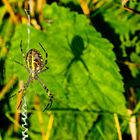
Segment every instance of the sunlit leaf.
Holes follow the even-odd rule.
[[[99,118],[102,112],[104,114],[108,113],[112,116],[114,112],[122,115],[126,115],[125,99],[122,93],[123,89],[122,77],[119,73],[119,69],[115,62],[115,56],[112,50],[114,46],[106,39],[102,38],[101,34],[96,31],[90,24],[89,20],[85,16],[72,12],[65,8],[59,7],[55,4],[51,5],[52,6],[45,5],[43,12],[43,19],[41,23],[42,31],[35,29],[31,26],[30,43],[28,47],[27,30],[27,25],[19,25],[16,27],[14,36],[12,39],[12,45],[6,65],[6,76],[7,80],[11,75],[16,74],[20,80],[27,81],[29,74],[25,68],[14,62],[14,60],[18,61],[24,65],[26,60],[23,59],[19,44],[22,39],[23,45],[23,50],[26,55],[30,48],[38,49],[45,60],[45,53],[40,46],[39,43],[44,47],[48,54],[48,65],[49,69],[39,74],[40,79],[42,79],[54,96],[53,104],[51,108],[52,112],[54,115],[54,123],[51,133],[52,139],[81,139],[85,139],[90,131],[96,131],[96,124],[100,124],[105,121],[104,117]],[[48,102],[47,98],[47,94],[38,81],[31,82],[31,83],[26,91],[26,95],[28,102],[28,108],[33,107],[35,93],[39,95],[41,104]],[[100,126],[103,133],[109,132],[110,134],[113,132],[109,126],[109,130],[103,128],[103,126]],[[105,134],[107,138],[113,139],[115,136],[107,135]],[[31,126],[31,131],[36,129]],[[99,134],[100,139],[103,137]],[[15,106],[11,107],[15,109]]]

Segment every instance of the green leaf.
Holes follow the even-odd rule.
[[[107,114],[103,115],[99,115],[98,118],[99,119],[102,121],[96,122],[96,125],[92,127],[92,128],[88,136],[88,139],[86,140],[92,140],[90,139],[94,138],[94,140],[98,139],[99,140],[110,140],[108,139],[113,140],[118,140],[117,131],[116,127],[115,126],[115,122],[113,116],[114,115]],[[110,132],[112,133],[107,133]]]
[[[102,38],[100,34],[92,27],[89,25],[89,21],[85,18],[87,17],[71,12],[69,15],[69,10],[62,8],[58,8],[55,4],[51,6],[53,7],[46,6],[44,12],[44,17],[45,19],[49,18],[52,22],[51,25],[44,22],[42,24],[48,35],[48,48],[53,46],[52,54],[57,58],[54,63],[57,61],[58,66],[60,66],[57,73],[60,75],[64,74],[68,75],[64,78],[66,81],[66,87],[69,93],[67,93],[70,100],[73,107],[76,107],[76,104],[79,104],[80,109],[87,109],[87,106],[83,106],[83,102],[88,102],[89,105],[93,103],[97,105],[96,107],[102,106],[101,108],[106,110],[109,106],[110,109],[110,104],[115,103],[114,100],[115,99],[117,105],[124,103],[124,99],[121,93],[123,90],[123,85],[121,81],[121,77],[119,73],[119,70],[117,66],[114,61],[115,59],[114,53],[112,51],[113,46],[106,39]],[[111,110],[114,108],[114,111],[116,111],[116,106],[114,105]],[[63,52],[65,52],[65,56],[62,57]],[[117,96],[119,96],[119,100],[117,102]],[[49,46],[52,41],[53,45]],[[76,98],[81,101],[77,102]],[[52,69],[56,70],[56,66]]]
[[[140,101],[139,101],[136,106],[133,112],[135,115],[135,113],[139,113],[140,109]]]
[[[65,112],[56,113],[55,116],[55,118],[58,118],[54,125],[55,125],[55,129],[53,131],[52,136],[54,136],[54,139],[60,139],[58,138],[66,140],[75,139],[79,139],[83,140],[85,139],[87,134],[88,134],[88,130],[92,127],[92,125],[97,118],[97,114],[93,113],[85,112],[79,112],[81,113],[74,111],[76,112],[70,112],[71,111],[67,112],[63,113]],[[62,134],[62,129],[63,130],[66,130],[64,131],[63,132]],[[64,122],[62,123],[60,125],[60,122]],[[57,133],[56,135],[54,134]]]
[[[132,34],[136,31],[139,30],[140,25],[139,20],[139,16],[140,15],[136,14],[132,16],[132,13],[127,11],[122,7],[116,3],[115,5],[114,1],[113,1],[108,4],[108,8],[110,6],[112,8],[109,8],[104,9],[104,12],[102,12],[105,22],[107,22],[108,23],[110,27],[114,29],[116,34],[118,34],[122,36],[129,35],[129,33],[133,33]]]
[[[39,45],[39,41],[48,53],[48,70],[39,74],[40,79],[46,84],[54,96],[53,104],[51,109],[54,116],[54,123],[51,138],[56,139],[84,139],[88,134],[90,129],[96,124],[95,121],[102,123],[99,121],[104,121],[104,117],[98,120],[97,117],[101,112],[110,114],[117,113],[121,115],[126,115],[125,99],[122,93],[123,89],[122,77],[119,73],[119,69],[115,62],[115,56],[112,50],[114,46],[109,41],[105,39],[91,26],[89,21],[86,17],[70,11],[65,8],[59,7],[55,4],[51,5],[52,6],[45,5],[43,12],[43,19],[41,23],[43,31],[37,30],[31,27],[30,43],[28,48],[27,29],[27,25],[18,25],[12,40],[12,45],[6,65],[6,75],[7,81],[14,73],[18,76],[20,81],[21,80],[27,81],[29,74],[25,68],[13,62],[12,60],[16,60],[23,64],[27,60],[24,60],[20,51],[20,40],[23,40],[23,51],[27,54],[30,49],[34,48],[39,50],[45,60],[45,53]],[[40,103],[47,103],[47,94],[38,81],[35,81],[30,84],[28,89],[26,92],[28,106],[29,110],[33,105],[33,96],[37,93],[40,97]],[[111,129],[106,132],[112,133]],[[111,127],[115,127],[113,123]]]

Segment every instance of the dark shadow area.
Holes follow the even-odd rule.
[[[50,4],[54,3],[55,2],[59,3],[61,1],[59,0],[47,0],[47,3]]]
[[[71,11],[75,11],[79,13],[79,14],[83,14],[83,12],[80,6],[81,5],[76,5],[72,2],[70,2],[66,4],[62,3],[61,5],[67,8],[70,8]]]
[[[67,70],[68,71],[72,64],[76,61],[81,61],[81,62],[87,71],[89,72],[87,65],[85,63],[81,57],[81,54],[82,56],[84,49],[87,47],[84,46],[84,42],[82,38],[83,37],[81,37],[77,35],[73,37],[72,42],[69,42],[68,37],[67,40],[69,45],[71,49],[72,55],[73,53],[73,58],[69,64],[68,63]],[[66,71],[65,75],[66,77],[67,73]]]
[[[70,8],[71,11],[75,11],[79,13],[80,14],[84,13],[83,12],[80,5],[77,5],[72,2],[64,3],[61,2],[61,0],[48,0],[47,3],[50,4],[54,3],[55,2],[62,6],[66,8]]]
[[[4,97],[0,102],[0,117],[1,115],[0,124],[0,128],[2,128],[1,131],[2,129],[1,134],[2,138],[4,138],[6,133],[7,133],[8,130],[11,123],[11,122],[6,116],[6,112],[11,110],[10,104],[9,103],[11,94],[17,85],[17,83],[12,87],[14,88],[12,88],[6,93]],[[14,119],[14,114],[10,114],[10,117],[11,115]]]
[[[1,135],[3,139],[8,130],[11,123],[11,122],[6,116],[6,111],[12,110],[11,109],[9,102],[11,94],[16,87],[17,85],[17,81],[11,88],[7,93],[6,91],[6,93],[2,98],[0,101],[0,117],[1,115],[0,122]],[[1,65],[0,72],[0,90],[1,92],[4,87],[6,85],[4,84],[5,72],[5,61],[1,59],[0,62],[0,67]],[[14,114],[9,114],[13,117],[14,117]],[[6,84],[8,84],[7,82]]]
[[[110,24],[105,21],[104,18],[101,13],[96,14],[96,16],[92,17],[92,14],[95,14],[93,13],[91,13],[91,17],[90,17],[92,24],[96,29],[96,30],[102,34],[102,37],[107,38],[114,46],[114,50],[117,56],[117,58],[122,58],[122,52],[120,48],[119,47],[121,43],[119,37],[119,35],[115,33],[115,31],[110,25]]]
[[[132,140],[131,135],[124,133],[123,132],[122,138],[123,136],[123,140]]]
[[[122,63],[119,63],[119,65],[121,69],[122,72],[126,74],[125,81],[125,88],[128,92],[128,90],[130,87],[139,88],[140,86],[140,79],[139,81],[140,77],[140,74],[137,75],[136,78],[132,77],[132,74],[131,73],[128,66]],[[140,64],[140,63],[136,62],[137,61],[132,61],[130,57],[132,53],[136,53],[136,44],[132,43],[131,46],[125,46],[125,50],[127,55],[126,60],[130,62],[135,64],[137,68],[138,70],[138,68]],[[134,40],[132,39],[136,37],[136,36],[138,37],[136,41],[136,43],[139,42],[140,38],[140,32],[139,30],[137,31],[133,34],[130,34],[130,40]],[[127,74],[125,71],[127,68],[129,71],[129,73],[127,70]],[[140,57],[140,54],[137,55]],[[129,93],[125,93],[127,94]]]
[[[9,119],[5,116],[5,113],[3,109],[0,111],[0,117],[1,115],[0,122],[1,136],[3,139],[6,134],[11,123]],[[0,106],[2,104],[1,102]],[[1,107],[3,107],[2,105]],[[1,108],[0,107],[0,109],[1,109]]]
[[[0,2],[0,6],[3,6],[3,4],[1,0]]]
[[[122,63],[123,62],[126,60],[130,59],[126,57],[127,58],[123,58],[122,51],[120,47],[121,43],[119,34],[116,34],[114,29],[110,26],[110,24],[105,21],[104,18],[101,13],[98,13],[97,15],[93,17],[91,16],[90,18],[93,25],[96,29],[97,31],[101,33],[102,37],[103,37],[109,40],[114,46],[113,51],[115,52],[117,59],[117,61],[116,61],[120,69],[120,72],[124,79],[123,78],[124,82],[125,82],[132,79],[131,73],[127,66]],[[93,14],[95,13],[91,13],[91,15]]]
[[[67,99],[69,98],[68,95],[69,91],[67,87],[69,86],[67,84],[70,82],[71,78],[70,69],[72,65],[73,64],[77,61],[81,61],[81,62],[86,70],[89,72],[87,65],[85,63],[81,57],[83,53],[84,49],[85,51],[86,45],[85,47],[84,42],[81,36],[77,35],[75,35],[70,43],[67,35],[66,38],[69,46],[71,50],[71,52],[73,55],[73,57],[70,62],[67,66],[65,71],[64,74],[64,75],[66,79],[66,86],[65,86],[67,93],[66,91],[65,95]]]

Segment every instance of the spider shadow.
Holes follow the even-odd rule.
[[[65,74],[64,74],[66,81],[67,84],[65,86],[66,92],[65,94],[67,99],[69,99],[69,95],[68,97],[69,92],[68,88],[68,84],[70,81],[71,80],[70,69],[75,62],[80,61],[82,64],[84,68],[88,74],[88,78],[86,82],[87,85],[89,81],[89,80],[93,82],[94,84],[95,82],[95,86],[98,88],[99,88],[98,85],[96,85],[95,81],[93,81],[92,74],[89,70],[88,67],[82,57],[83,54],[85,50],[85,48],[86,50],[89,44],[89,40],[87,36],[87,45],[85,45],[83,40],[81,36],[77,35],[75,35],[72,40],[71,43],[69,41],[67,37],[67,40],[69,45],[72,53],[73,55],[73,57],[69,64],[67,65]],[[110,100],[110,103],[111,101],[113,105],[113,102],[105,96],[103,94],[103,99],[106,103],[106,100]],[[94,104],[96,104],[96,106],[98,106],[98,102],[95,101]]]
[[[69,83],[71,78],[70,78],[71,76],[69,72],[70,72],[70,69],[75,62],[80,61],[84,67],[86,71],[90,74],[90,72],[87,66],[82,57],[83,54],[86,48],[88,47],[89,41],[88,36],[87,39],[87,46],[85,45],[83,40],[81,36],[77,35],[75,35],[72,39],[72,40],[70,43],[67,35],[66,37],[67,41],[69,46],[71,50],[70,50],[73,55],[73,57],[68,65],[67,64],[66,70],[64,74],[64,76],[66,81],[65,90],[66,88],[66,93],[65,93],[67,100],[69,99],[68,96],[69,91],[68,88],[68,83]]]
[[[66,37],[67,39],[68,44],[70,47],[72,53],[74,57],[72,59],[69,64],[68,64],[66,69],[67,69],[64,75],[67,77],[67,75],[69,71],[70,68],[74,62],[79,61],[81,62],[88,73],[89,73],[89,70],[86,64],[82,58],[83,57],[81,57],[84,51],[84,50],[88,47],[84,45],[84,42],[81,36],[77,35],[75,35],[72,40],[71,43],[69,42],[68,37]],[[89,40],[86,41],[89,43]]]

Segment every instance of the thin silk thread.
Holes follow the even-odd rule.
[[[23,96],[22,102],[23,102],[21,115],[22,125],[22,126],[24,130],[22,132],[22,140],[27,140],[25,139],[29,137],[28,134],[28,128],[27,117],[28,119],[27,114],[27,109],[26,96]],[[29,12],[25,9],[25,14],[26,12],[28,20],[27,27],[28,41],[28,48],[27,48],[29,51],[30,39],[30,14],[28,13],[33,10],[31,9],[32,7],[32,0],[30,0],[28,1],[29,5]]]
[[[22,110],[22,114],[21,112],[22,118],[21,117],[22,121],[22,126],[24,129],[22,132],[22,137],[23,135],[22,140],[26,140],[27,137],[28,139],[28,130],[27,126],[28,128],[27,119],[27,110],[26,97],[24,96],[22,100],[23,101]]]

